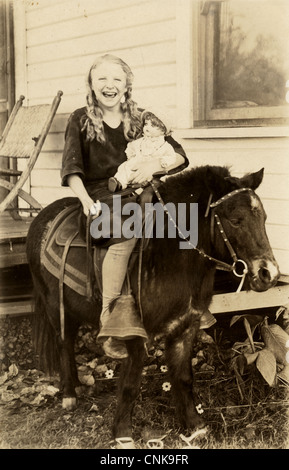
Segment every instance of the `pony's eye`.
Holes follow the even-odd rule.
[[[240,224],[241,220],[237,218],[232,218],[234,219],[229,219],[229,221],[231,224],[232,225],[235,227],[238,227]]]

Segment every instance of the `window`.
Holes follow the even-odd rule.
[[[193,32],[193,54],[198,55],[192,59],[195,64],[192,75],[194,87],[193,96],[193,114],[194,126],[246,126],[275,125],[289,124],[289,56],[288,52],[289,32],[289,0],[216,0],[214,1],[197,1],[193,11],[194,17],[192,26]]]

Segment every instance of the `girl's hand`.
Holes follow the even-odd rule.
[[[90,208],[94,205],[94,203],[93,199],[89,198],[86,199],[81,201],[82,202],[83,210],[84,213],[87,217],[90,212]]]
[[[134,177],[131,182],[131,183],[136,184],[142,184],[151,180],[154,173],[161,170],[161,167],[159,162],[158,159],[148,162],[136,162],[134,166],[133,165],[132,170],[134,173]]]
[[[94,217],[92,218],[97,218],[100,214],[102,209],[101,206],[101,204],[99,200],[97,200],[90,208],[90,214]]]

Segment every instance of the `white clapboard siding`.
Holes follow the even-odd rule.
[[[46,170],[55,169],[60,170],[61,166],[62,156],[62,151],[58,151],[48,152],[43,151],[41,154],[41,158],[38,158],[37,162],[36,163],[34,169],[42,170]],[[41,174],[39,174],[39,183],[41,184],[42,181]]]
[[[97,33],[89,37],[83,36],[78,38],[65,40],[55,43],[50,43],[32,47],[27,49],[27,64],[41,62],[52,59],[64,59],[69,57],[73,54],[74,56],[91,54],[95,53],[96,55],[113,50],[146,45],[147,44],[157,43],[171,39],[175,36],[175,20],[167,20],[163,22],[159,21],[150,25],[133,26],[125,28],[121,31],[112,31]]]
[[[81,16],[87,17],[94,14],[99,13],[118,10],[125,7],[147,2],[147,0],[140,0],[137,2],[134,0],[123,0],[119,1],[111,0],[107,0],[104,2],[97,0],[80,0],[58,1],[49,0],[45,1],[41,0],[33,5],[27,6],[27,25],[29,29],[37,28],[37,27],[54,24],[60,21],[62,22],[83,17]],[[61,8],[61,16],[59,13]]]
[[[144,9],[142,4],[124,6],[123,2],[115,3],[114,9],[106,10],[102,12],[89,10],[89,15],[83,14],[73,19],[62,21],[51,23],[47,26],[41,25],[28,30],[27,35],[27,47],[30,48],[43,44],[56,43],[58,44],[63,41],[85,37],[94,36],[96,32],[99,34],[108,32],[112,33],[115,31],[118,36],[122,36],[123,30],[131,27],[136,28],[143,25],[151,25],[154,23],[159,23],[159,18],[164,19],[175,19],[175,7],[174,2],[166,0],[159,0],[154,3],[154,7]],[[62,14],[59,18],[62,20]]]
[[[177,92],[177,81],[180,77],[180,72],[177,68],[177,41],[182,35],[180,29],[176,29],[179,0],[78,0],[39,0],[35,2],[23,2],[23,14],[18,17],[17,28],[23,27],[22,33],[18,34],[22,42],[16,46],[16,66],[22,70],[22,64],[26,64],[25,71],[17,74],[16,86],[25,96],[30,105],[51,102],[58,90],[62,90],[64,94],[49,134],[31,176],[31,193],[44,206],[59,198],[73,195],[70,189],[60,187],[60,173],[65,129],[70,112],[85,105],[85,76],[96,57],[105,53],[111,53],[119,56],[131,66],[135,76],[133,91],[133,96],[140,106],[155,104],[167,104],[177,114],[180,96]],[[266,228],[275,255],[283,274],[289,274],[289,192],[288,137],[230,138],[229,128],[226,138],[220,138],[216,129],[212,130],[214,138],[186,138],[176,129],[174,137],[181,142],[190,160],[190,167],[206,164],[229,166],[233,175],[238,176],[264,168],[264,179],[257,191],[262,200],[267,216]]]
[[[65,59],[56,59],[52,58],[49,62],[46,61],[27,65],[27,76],[30,83],[45,79],[68,77],[76,76],[81,74],[84,79],[85,72],[89,70],[96,57],[96,52],[92,54],[77,57],[73,56]],[[118,55],[123,58],[130,66],[136,75],[136,70],[141,67],[147,67],[151,65],[159,65],[163,63],[172,63],[176,61],[175,52],[175,41],[170,39],[160,43],[149,45],[129,48],[110,52]]]

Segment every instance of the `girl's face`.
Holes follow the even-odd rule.
[[[122,98],[127,90],[127,76],[120,65],[108,62],[104,62],[91,71],[91,77],[92,87],[99,105],[102,110],[109,109],[109,110],[120,109],[120,103]]]

